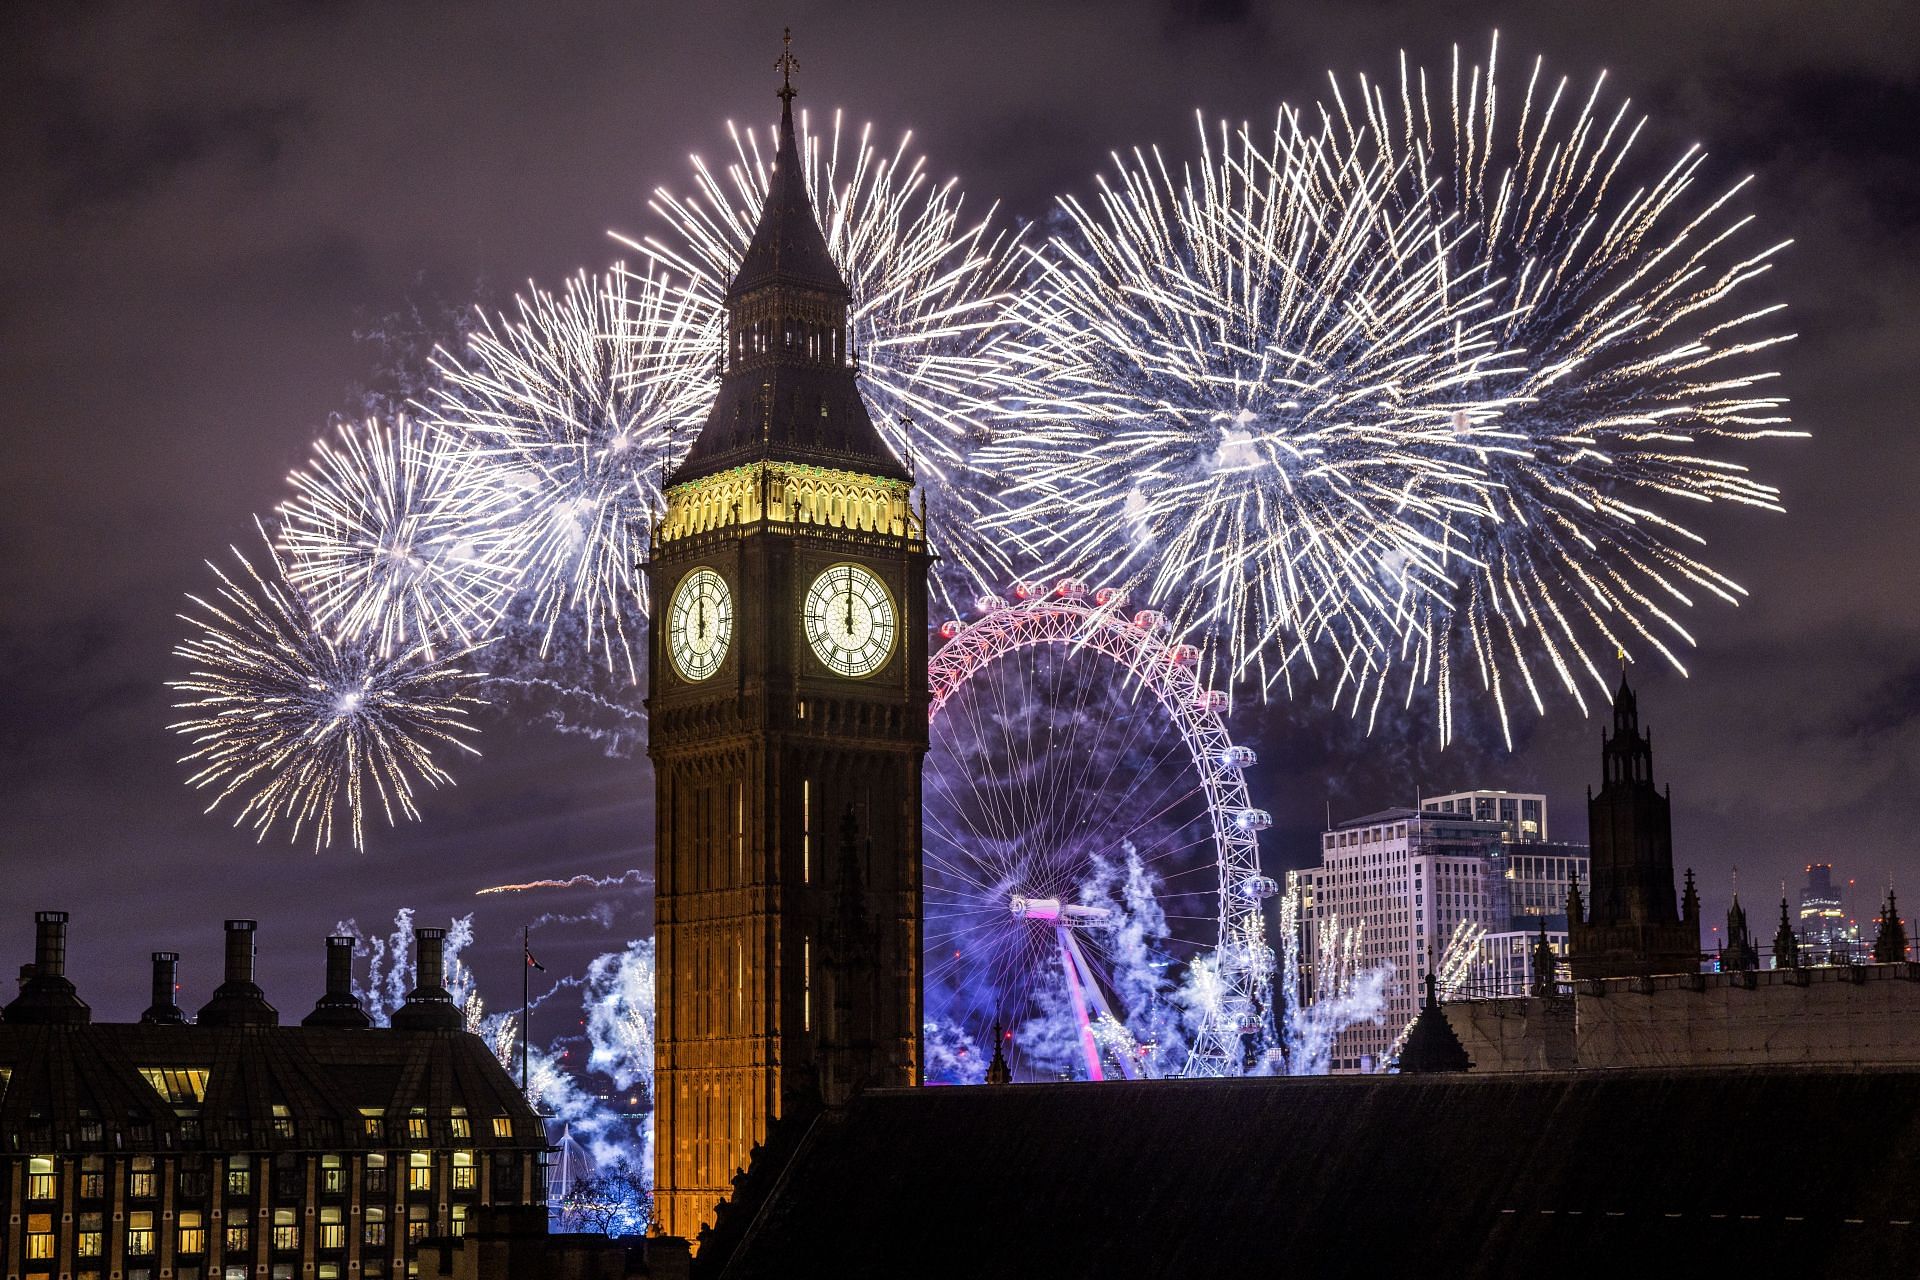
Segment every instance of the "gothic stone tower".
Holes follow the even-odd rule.
[[[848,327],[849,292],[833,264],[802,179],[787,83],[772,186],[744,260],[727,293],[727,347],[718,395],[701,432],[670,483],[650,554],[649,754],[655,770],[658,966],[655,1113],[657,1211],[668,1234],[695,1237],[773,1122],[795,1104],[840,1102],[865,1085],[914,1085],[920,1078],[921,763],[928,744],[927,571],[923,518],[911,505],[912,478],[880,438],[857,391]]]
[[[1652,779],[1650,734],[1640,732],[1636,698],[1623,675],[1613,706],[1612,733],[1603,735],[1603,783],[1598,795],[1589,792],[1591,863],[1590,900],[1584,914],[1577,885],[1569,892],[1570,966],[1576,979],[1698,972],[1700,961],[1698,906],[1690,881],[1684,905],[1676,911],[1669,796],[1657,789]]]

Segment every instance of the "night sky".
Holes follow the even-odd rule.
[[[801,107],[875,122],[885,141],[910,127],[933,172],[1025,219],[1045,218],[1055,192],[1086,192],[1111,148],[1157,143],[1185,155],[1195,110],[1257,122],[1322,92],[1327,71],[1387,73],[1400,50],[1438,67],[1455,41],[1479,59],[1497,25],[1509,81],[1536,52],[1582,86],[1600,69],[1653,118],[1643,164],[1702,141],[1716,189],[1750,172],[1768,236],[1798,241],[1758,296],[1787,299],[1799,339],[1778,357],[1805,441],[1753,445],[1741,455],[1784,488],[1789,514],[1712,516],[1706,558],[1753,591],[1746,605],[1695,609],[1689,679],[1644,665],[1635,673],[1661,779],[1674,788],[1677,861],[1698,868],[1708,921],[1722,920],[1733,871],[1768,936],[1783,876],[1794,895],[1807,860],[1833,860],[1865,918],[1888,878],[1912,882],[1920,759],[1919,443],[1913,438],[1910,383],[1920,360],[1920,13],[1896,1],[1708,0],[1676,4],[1495,6],[1355,0],[1271,6],[1222,0],[966,4],[486,4],[8,5],[1,21],[0,373],[6,446],[0,513],[0,964],[29,958],[32,909],[72,911],[72,971],[99,1016],[132,1018],[146,1002],[146,952],[179,949],[189,1009],[217,984],[222,917],[260,918],[262,982],[287,1017],[303,1017],[321,988],[322,936],[343,918],[376,928],[404,904],[435,920],[477,909],[477,973],[495,1006],[518,1000],[518,927],[533,916],[602,910],[602,920],[541,926],[534,948],[557,977],[650,928],[646,890],[473,899],[474,889],[503,881],[651,868],[648,768],[508,712],[485,716],[484,759],[458,767],[459,787],[426,794],[423,823],[370,833],[370,853],[256,842],[186,789],[169,706],[182,593],[207,586],[204,560],[247,540],[319,433],[392,379],[393,347],[365,336],[445,315],[619,257],[608,230],[650,231],[652,188],[689,189],[688,154],[729,155],[724,123],[771,124],[780,28],[794,26]],[[1261,751],[1255,798],[1277,816],[1263,851],[1275,873],[1311,859],[1320,822],[1463,786],[1546,789],[1556,836],[1581,839],[1601,728],[1561,698],[1506,753],[1485,721],[1440,753],[1428,722],[1388,719],[1368,737],[1314,692],[1291,704],[1239,709],[1235,733]],[[540,1039],[567,1029],[564,997],[535,1026]]]

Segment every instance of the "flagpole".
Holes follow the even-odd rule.
[[[523,1097],[529,1097],[529,1039],[530,1029],[528,1025],[530,974],[532,963],[530,949],[530,924],[523,925],[523,990],[521,1032],[521,1084]]]

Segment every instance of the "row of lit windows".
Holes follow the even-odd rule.
[[[1381,843],[1389,839],[1404,839],[1407,833],[1406,824],[1402,823],[1360,829],[1352,831],[1330,832],[1323,837],[1323,847],[1329,850]]]
[[[58,1177],[53,1156],[35,1156],[28,1159],[27,1198],[36,1202],[58,1198]],[[127,1173],[127,1192],[129,1199],[153,1199],[159,1194],[159,1178],[155,1158],[148,1155],[132,1156]],[[253,1195],[255,1167],[251,1155],[233,1155],[226,1159],[224,1185],[227,1196],[246,1197]],[[106,1176],[103,1156],[84,1156],[78,1191],[82,1201],[106,1198]],[[319,1186],[322,1193],[343,1194],[348,1188],[348,1171],[343,1155],[329,1154],[320,1157]],[[433,1175],[433,1154],[419,1150],[407,1154],[407,1190],[431,1191]],[[469,1149],[452,1152],[452,1190],[469,1192],[477,1187],[475,1153]],[[371,1194],[388,1190],[388,1155],[375,1152],[364,1155],[364,1189]],[[283,1169],[277,1194],[292,1196],[304,1195],[305,1171],[297,1166]],[[205,1174],[200,1170],[181,1169],[178,1186],[183,1195],[206,1194]]]
[[[132,1211],[126,1216],[125,1252],[132,1257],[147,1257],[157,1253],[157,1235],[152,1211]],[[202,1212],[187,1209],[175,1215],[176,1254],[194,1256],[206,1252],[209,1240]],[[30,1262],[56,1258],[56,1239],[52,1213],[27,1215],[26,1256]],[[104,1257],[105,1232],[102,1213],[78,1214],[74,1253],[80,1260]],[[275,1252],[297,1252],[301,1246],[300,1210],[290,1208],[274,1209],[268,1241]],[[348,1228],[340,1206],[323,1206],[318,1210],[317,1246],[320,1251],[339,1251],[347,1248]],[[368,1207],[363,1214],[362,1239],[366,1247],[385,1247],[389,1242],[387,1211],[381,1207]],[[431,1237],[433,1224],[428,1205],[408,1206],[407,1241],[411,1246]],[[226,1255],[249,1253],[253,1238],[250,1223],[227,1224],[221,1236]],[[468,1207],[457,1203],[451,1207],[452,1233],[464,1235]]]
[[[232,1265],[203,1272],[199,1266],[183,1265],[173,1271],[174,1280],[254,1280],[252,1269],[244,1265]],[[261,1273],[273,1280],[298,1280],[300,1269],[297,1263],[283,1262],[262,1269]],[[346,1272],[339,1262],[319,1262],[313,1272],[317,1280],[345,1280]],[[386,1276],[385,1263],[377,1259],[363,1262],[359,1275],[369,1280],[381,1280]],[[152,1267],[136,1267],[112,1274],[117,1277],[124,1275],[125,1280],[156,1280]],[[102,1273],[97,1270],[81,1270],[74,1273],[74,1280],[102,1280]]]

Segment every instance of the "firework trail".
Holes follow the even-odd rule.
[[[652,874],[635,869],[631,869],[617,875],[609,876],[576,875],[565,879],[546,879],[493,886],[476,891],[476,896],[483,896],[525,892],[548,889],[587,888],[609,888],[627,884],[650,885],[654,882]]]
[[[953,579],[941,585],[953,599],[971,599],[984,583],[1005,581],[1014,568],[1005,547],[979,534],[978,515],[998,504],[971,464],[971,454],[993,434],[994,404],[1006,365],[995,356],[1006,298],[1020,265],[1016,236],[996,227],[997,205],[973,218],[955,181],[935,182],[923,158],[909,156],[910,133],[889,154],[874,144],[871,124],[852,135],[836,112],[830,129],[816,134],[802,112],[797,137],[807,183],[830,251],[851,292],[850,335],[861,391],[895,454],[913,465],[930,503],[933,536]],[[777,135],[729,129],[736,156],[722,173],[696,157],[692,195],[657,191],[651,207],[667,224],[665,235],[619,239],[658,263],[687,276],[710,314],[711,361],[722,356],[724,291],[745,253],[769,188]]]
[[[210,597],[189,596],[194,611],[180,615],[195,630],[174,652],[194,666],[185,678],[168,682],[187,717],[169,726],[189,738],[193,749],[181,760],[196,767],[190,786],[217,789],[209,811],[233,797],[241,800],[234,824],[250,823],[260,840],[277,821],[291,824],[290,840],[311,824],[316,850],[331,842],[336,816],[345,816],[355,848],[364,848],[364,812],[375,803],[392,826],[398,814],[417,821],[414,787],[452,782],[434,754],[444,748],[478,755],[468,740],[476,731],[466,717],[482,703],[468,692],[477,678],[458,665],[475,652],[469,647],[429,657],[417,651],[385,658],[370,643],[334,639],[318,624],[301,595],[291,585],[263,526],[265,572],[233,548],[240,572],[232,573],[208,562],[220,585]]]
[[[1366,921],[1343,926],[1337,915],[1330,915],[1318,931],[1312,992],[1305,991],[1299,966],[1297,897],[1290,893],[1283,904],[1282,925],[1287,934],[1282,986],[1286,1002],[1282,1026],[1288,1075],[1327,1074],[1331,1069],[1333,1045],[1340,1034],[1354,1025],[1382,1022],[1387,1004],[1387,985],[1394,972],[1394,966],[1364,967],[1361,956]]]
[[[1546,672],[1584,708],[1583,679],[1606,684],[1592,655],[1648,648],[1679,666],[1675,645],[1693,642],[1676,615],[1700,593],[1735,602],[1741,589],[1694,556],[1701,540],[1673,511],[1721,501],[1778,510],[1778,493],[1725,454],[1728,444],[1792,434],[1761,358],[1788,337],[1771,329],[1779,307],[1742,301],[1780,245],[1746,247],[1751,219],[1732,210],[1742,185],[1702,198],[1702,152],[1643,174],[1633,150],[1641,122],[1534,69],[1518,95],[1498,92],[1493,68],[1464,66],[1458,54],[1443,82],[1402,66],[1398,85],[1339,84],[1315,111],[1281,110],[1271,131],[1202,128],[1198,159],[1173,165],[1156,151],[1116,158],[1093,206],[1063,198],[1064,231],[1033,253],[1034,286],[1013,301],[1017,336],[995,348],[1016,388],[980,464],[1007,477],[1006,512],[990,521],[1071,572],[1144,579],[1232,680],[1291,686],[1294,669],[1334,668],[1336,697],[1372,718],[1391,683],[1406,701],[1432,690],[1443,741],[1452,734],[1456,660],[1464,654],[1506,732],[1515,691],[1541,710]]]
[[[289,477],[296,496],[280,506],[279,543],[291,582],[306,600],[318,624],[346,640],[370,642],[382,658],[420,648],[431,657],[436,644],[472,645],[488,635],[518,578],[507,491],[470,462],[446,433],[427,431],[402,414],[388,423],[372,418],[362,426],[341,423],[333,437],[317,441],[310,465]]]
[[[1456,998],[1465,987],[1488,930],[1481,925],[1465,920],[1458,923],[1434,971],[1437,1001],[1444,1002]],[[1384,1056],[1386,1062],[1396,1064],[1419,1017],[1417,1012],[1403,1027]],[[1424,1006],[1423,994],[1418,1001]]]
[[[648,607],[639,570],[667,466],[690,445],[708,406],[720,335],[718,319],[698,296],[661,269],[637,274],[618,268],[604,275],[576,275],[558,295],[534,288],[517,298],[515,316],[482,317],[458,358],[443,351],[435,358],[441,379],[430,406],[432,425],[454,441],[453,453],[483,476],[486,487],[517,497],[514,537],[519,548],[521,608],[541,638],[540,655],[547,656],[564,621],[575,616],[584,623],[587,648],[606,669],[637,683],[633,633]]]

